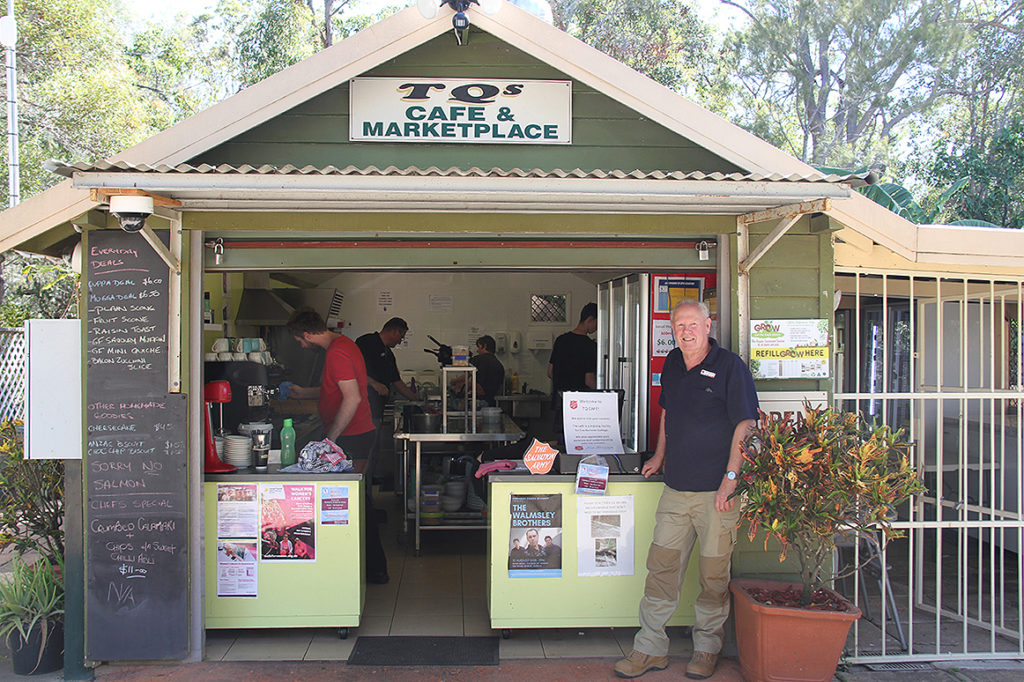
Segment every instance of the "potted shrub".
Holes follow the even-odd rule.
[[[12,572],[0,581],[0,636],[11,650],[13,669],[16,674],[39,674],[52,672],[63,668],[63,645],[64,587],[61,566],[41,557],[31,564],[25,563],[19,556],[12,563]]]
[[[791,417],[763,414],[743,443],[745,460],[735,494],[746,497],[742,515],[748,522],[751,541],[762,531],[781,542],[780,562],[793,552],[800,563],[801,584],[739,579],[732,581],[739,657],[745,678],[755,680],[830,680],[837,666],[851,623],[860,616],[860,610],[825,584],[833,580],[832,561],[837,536],[881,531],[887,539],[901,536],[891,525],[895,507],[923,489],[909,460],[909,443],[887,426],[870,427],[860,415],[830,407],[814,408],[805,404],[804,414]]]

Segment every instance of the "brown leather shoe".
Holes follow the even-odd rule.
[[[634,650],[633,649],[628,657],[620,660],[614,665],[614,671],[617,676],[625,678],[635,678],[640,676],[651,670],[665,670],[668,666],[668,661],[667,656],[653,656]]]
[[[686,670],[686,677],[693,679],[707,679],[713,675],[719,655],[707,652],[699,651],[694,651],[691,659],[687,665]]]

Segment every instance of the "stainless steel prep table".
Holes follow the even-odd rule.
[[[466,415],[449,414],[446,433],[418,433],[396,432],[394,437],[405,442],[403,449],[403,471],[408,471],[409,461],[409,443],[415,444],[415,480],[412,517],[414,521],[415,543],[415,551],[418,556],[420,549],[420,535],[422,527],[420,520],[420,494],[422,467],[422,447],[424,443],[508,443],[517,441],[524,437],[525,432],[506,415],[502,414],[501,424],[488,424],[477,418],[475,431],[463,431],[457,429],[466,427]],[[468,525],[432,525],[425,528],[432,530],[448,530],[487,527],[485,522],[478,526]],[[405,513],[407,519],[409,514],[407,496]]]

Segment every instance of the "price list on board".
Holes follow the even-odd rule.
[[[167,393],[169,268],[140,235],[114,231],[91,231],[88,238],[87,307],[86,456],[84,470],[86,485],[87,618],[86,655],[91,660],[152,660],[184,658],[188,653],[187,610],[188,574],[186,412],[186,396]]]

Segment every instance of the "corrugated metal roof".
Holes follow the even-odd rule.
[[[538,178],[613,179],[761,182],[793,182],[848,183],[854,186],[874,183],[870,173],[839,176],[831,174],[787,175],[776,174],[663,171],[581,170],[506,169],[494,168],[486,170],[475,167],[467,169],[452,167],[444,169],[433,166],[427,168],[390,166],[383,168],[372,166],[361,168],[354,166],[339,168],[333,165],[321,168],[309,165],[300,168],[290,164],[278,167],[273,165],[252,166],[247,164],[238,166],[225,164],[214,166],[206,164],[195,166],[187,164],[150,166],[143,164],[133,165],[122,161],[112,162],[103,161],[93,164],[80,163],[72,164],[54,161],[48,165],[53,172],[70,178],[75,172],[92,173],[141,173],[219,175],[284,175],[442,177],[507,177]]]

